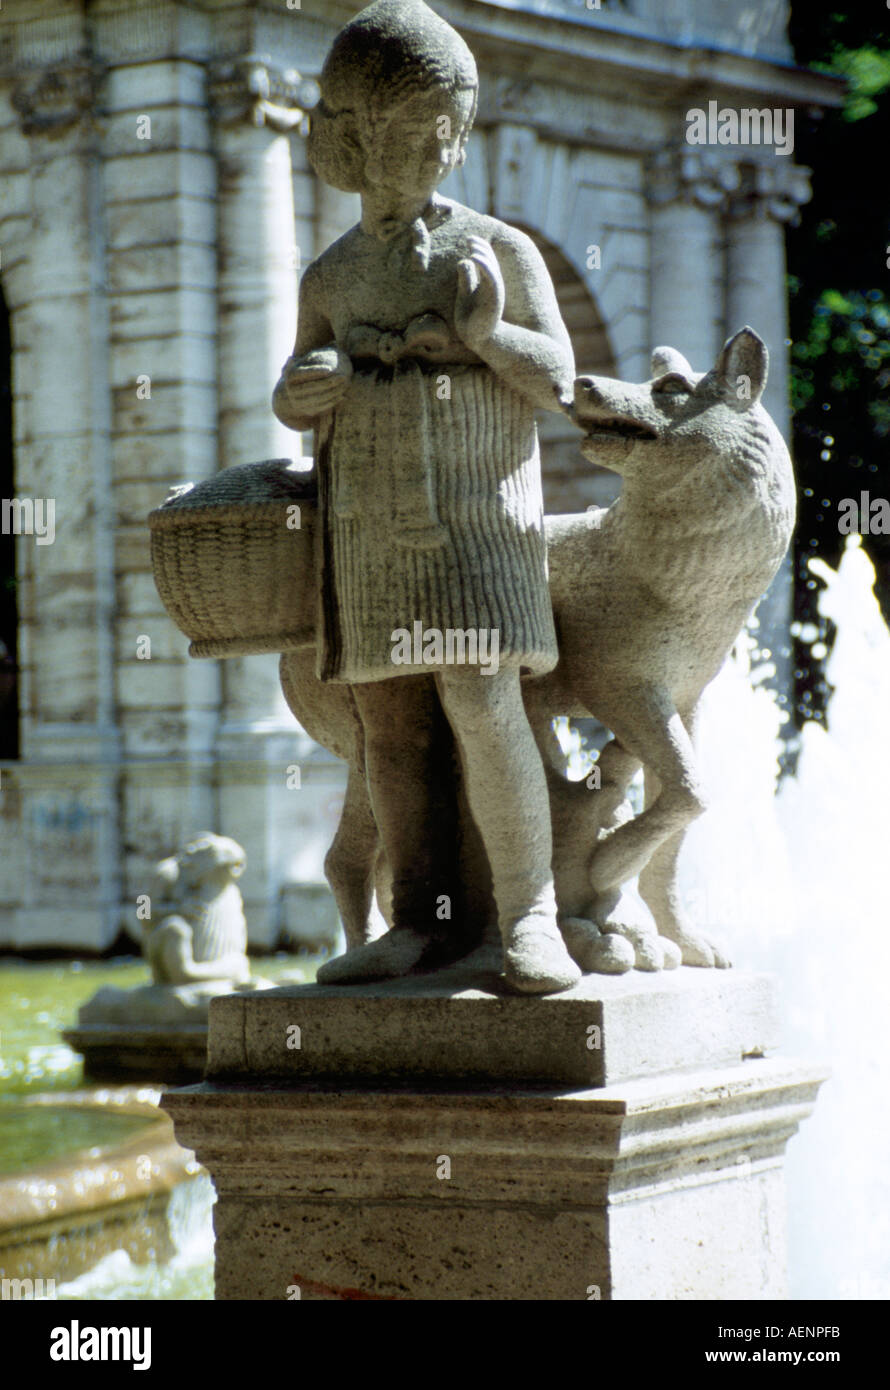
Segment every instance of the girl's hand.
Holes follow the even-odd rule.
[[[479,352],[491,338],[502,319],[505,301],[505,286],[496,255],[491,245],[485,239],[473,236],[470,240],[473,256],[460,260],[458,267],[458,286],[454,315],[455,327],[462,340],[474,351]]]
[[[285,365],[273,396],[273,407],[278,418],[294,429],[306,428],[305,422],[314,420],[335,408],[345,392],[352,375],[352,365],[348,358],[334,346],[312,352],[301,358],[290,358]]]

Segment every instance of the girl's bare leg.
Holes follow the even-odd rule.
[[[515,989],[528,993],[548,993],[568,988],[582,977],[568,953],[558,926],[552,867],[552,843],[549,798],[544,767],[524,709],[518,670],[506,669],[484,676],[478,668],[453,666],[436,673],[442,704],[454,732],[460,754],[470,808],[480,832],[490,863],[504,955],[504,975]]]

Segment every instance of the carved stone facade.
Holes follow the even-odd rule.
[[[0,764],[0,944],[105,947],[129,924],[151,863],[202,829],[236,837],[248,850],[243,892],[252,941],[274,944],[296,884],[320,884],[322,856],[335,827],[343,782],[340,767],[297,730],[282,701],[274,656],[196,663],[164,614],[150,574],[146,516],[172,485],[236,463],[309,453],[271,414],[270,393],[293,342],[300,269],[356,219],[356,199],[319,184],[306,163],[304,132],[315,77],[334,33],[360,6],[340,0],[303,0],[300,7],[244,0],[47,3],[7,0],[0,11],[0,282],[11,322],[15,498],[55,499],[54,543],[17,536],[20,759]],[[599,10],[542,0],[523,5],[439,0],[433,6],[462,32],[478,59],[483,93],[466,164],[445,183],[442,192],[527,229],[545,254],[582,371],[644,380],[652,346],[668,341],[703,369],[727,334],[749,321],[769,344],[772,362],[766,405],[779,424],[787,424],[783,225],[807,196],[806,173],[768,149],[685,146],[685,111],[719,104],[798,108],[837,101],[835,84],[789,67],[784,6],[762,0],[733,7],[732,26],[714,48],[713,5],[605,4]],[[607,477],[582,460],[574,432],[558,422],[542,432],[547,510],[578,510],[608,495]]]

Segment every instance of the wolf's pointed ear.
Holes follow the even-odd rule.
[[[769,356],[765,343],[750,327],[745,326],[725,343],[715,366],[715,373],[726,395],[743,408],[759,401],[767,381]]]
[[[651,358],[651,368],[653,379],[671,373],[676,373],[685,377],[690,377],[694,375],[692,367],[684,356],[676,349],[665,346],[659,346],[654,349]]]

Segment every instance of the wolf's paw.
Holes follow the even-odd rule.
[[[731,968],[732,962],[728,955],[720,945],[706,935],[686,928],[672,931],[669,940],[682,954],[682,964],[693,967],[726,969]]]
[[[672,967],[674,958],[666,959],[664,938],[659,936],[655,921],[648,907],[635,889],[628,884],[618,889],[599,894],[591,905],[590,916],[603,934],[626,940],[633,950],[635,968],[650,972]]]
[[[658,939],[663,951],[663,969],[668,970],[677,968],[683,964],[682,951],[672,940],[660,935]]]
[[[633,945],[625,938],[617,934],[605,934],[591,921],[580,918],[568,918],[560,920],[560,927],[568,950],[573,959],[584,973],[622,974],[632,969],[635,963],[635,953]]]

